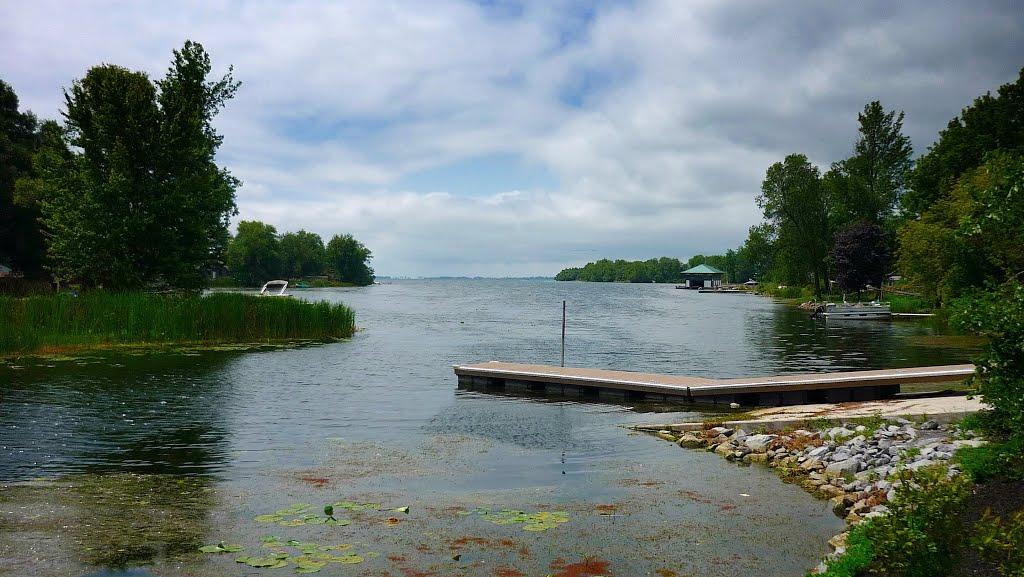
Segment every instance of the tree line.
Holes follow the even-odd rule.
[[[274,226],[257,221],[241,221],[237,233],[231,240],[226,251],[226,265],[233,279],[242,286],[257,286],[270,279],[291,278],[327,277],[336,281],[363,286],[373,284],[374,272],[368,265],[372,252],[350,234],[334,235],[326,245],[318,234],[305,231],[289,232],[279,235]]]
[[[246,241],[230,238],[229,222],[237,213],[235,192],[241,182],[214,160],[223,139],[212,124],[215,117],[235,95],[240,85],[230,67],[225,75],[213,78],[211,58],[200,44],[187,40],[173,55],[166,75],[154,81],[145,73],[110,64],[94,66],[65,90],[61,121],[41,121],[30,112],[22,112],[12,86],[0,79],[0,262],[29,277],[85,286],[121,290],[145,288],[197,289],[209,285],[211,272],[223,268],[232,244],[236,254]],[[349,237],[339,237],[335,253],[363,257],[363,267],[337,262],[328,268],[365,284],[370,252]],[[287,235],[278,240],[290,248],[297,242]],[[310,242],[303,235],[297,243]]]
[[[564,281],[655,283],[682,283],[682,272],[701,264],[707,264],[726,273],[726,282],[742,282],[751,278],[756,274],[754,266],[749,257],[749,251],[741,247],[741,250],[729,250],[723,255],[696,255],[685,261],[672,257],[663,257],[641,261],[612,260],[604,259],[589,263],[582,267],[573,267],[564,269],[555,276],[555,280]]]
[[[941,131],[936,142],[915,162],[909,138],[903,134],[904,112],[886,110],[878,100],[868,103],[858,115],[858,132],[849,157],[835,161],[824,173],[803,154],[793,153],[768,167],[757,199],[764,221],[750,228],[743,245],[722,255],[692,257],[687,265],[704,262],[726,272],[728,282],[742,282],[752,277],[761,282],[811,287],[819,296],[834,289],[851,292],[882,285],[891,272],[902,276],[907,289],[918,292],[940,307],[978,287],[1005,282],[1024,271],[1024,250],[1019,240],[1024,232],[1024,192],[1021,188],[1024,160],[1024,68],[1016,80],[976,99]],[[645,261],[599,261],[559,272],[557,280],[656,282],[677,282],[682,262],[664,257]]]

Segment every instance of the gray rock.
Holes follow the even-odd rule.
[[[823,446],[816,447],[807,452],[807,456],[812,457],[820,457],[824,455],[830,451],[830,447],[826,445],[821,445]]]
[[[735,430],[724,427],[718,426],[719,427],[714,427],[709,430],[716,434],[714,435],[718,435],[731,436]]]
[[[766,434],[755,434],[747,437],[744,441],[744,443],[751,451],[760,453],[766,451],[768,446],[778,435]]]
[[[917,427],[921,430],[926,430],[924,431],[933,430],[939,430],[939,425],[936,421],[932,420],[928,420]]]
[[[835,462],[828,465],[825,469],[826,473],[839,476],[852,475],[856,474],[862,466],[862,464],[860,460],[856,458],[849,458],[842,461]]]

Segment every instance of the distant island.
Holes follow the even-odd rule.
[[[683,283],[685,271],[704,264],[725,273],[724,282],[729,283],[740,283],[756,276],[756,269],[747,257],[745,247],[741,247],[739,251],[730,250],[724,255],[697,255],[684,262],[674,257],[663,257],[640,261],[613,260],[603,259],[588,263],[582,267],[565,268],[554,277],[558,281],[657,283]]]

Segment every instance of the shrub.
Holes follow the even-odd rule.
[[[954,307],[953,322],[961,328],[988,338],[989,343],[984,353],[976,362],[977,370],[974,380],[984,401],[993,407],[990,416],[993,427],[1004,435],[1009,436],[1024,430],[1024,286],[1017,282],[1009,282],[994,290],[974,293],[956,301]]]
[[[948,467],[937,465],[914,472],[905,470],[900,473],[902,484],[896,493],[895,499],[889,504],[890,514],[875,519],[867,526],[866,535],[873,544],[873,558],[871,572],[892,577],[927,577],[944,574],[950,560],[958,549],[962,538],[960,517],[965,508],[971,485],[970,480],[964,476],[948,477]]]
[[[1008,520],[1004,521],[1001,517],[993,515],[988,509],[974,527],[970,541],[971,546],[977,551],[982,559],[999,565],[1001,575],[1008,577],[1024,577],[1024,511],[1018,511]]]

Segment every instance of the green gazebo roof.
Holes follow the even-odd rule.
[[[701,264],[684,271],[682,274],[725,274],[724,272],[716,268],[706,264]]]

